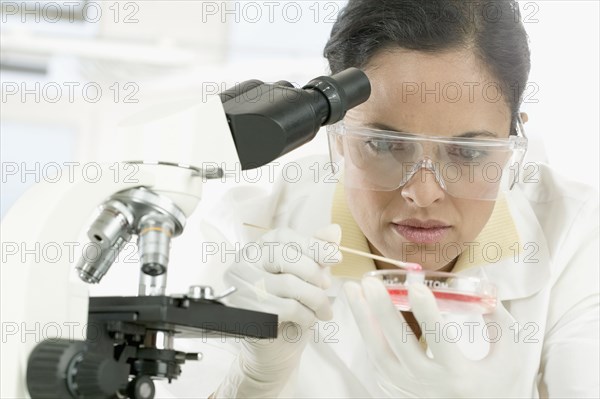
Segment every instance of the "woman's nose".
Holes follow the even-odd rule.
[[[419,207],[427,207],[445,198],[445,192],[436,180],[435,175],[432,171],[424,168],[422,168],[413,175],[410,179],[401,189],[401,195],[409,202],[414,204]]]

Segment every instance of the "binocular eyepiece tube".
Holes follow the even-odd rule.
[[[348,110],[364,102],[369,98],[371,90],[370,83],[365,73],[356,68],[349,68],[334,75],[317,77],[301,88],[296,88],[288,82],[280,81],[273,84],[266,84],[257,80],[243,82],[220,94],[220,96],[235,143],[242,170],[260,167],[276,159],[313,139],[322,126],[332,124],[341,120]]]

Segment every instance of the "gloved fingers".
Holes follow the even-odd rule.
[[[268,290],[272,294],[282,298],[286,298],[294,300],[314,312],[317,319],[324,321],[331,320],[333,315],[329,298],[323,290],[311,284],[306,282],[295,276],[290,274],[271,274],[266,278]],[[292,319],[283,321],[296,321],[293,317]]]
[[[292,248],[284,252],[276,251],[271,260],[266,255],[262,260],[263,268],[270,273],[279,274],[291,274],[307,282],[323,289],[328,289],[331,285],[331,278],[325,269],[320,267],[315,261]]]
[[[311,250],[309,254],[317,263],[323,267],[334,266],[342,261],[343,256],[339,248],[339,244],[331,242],[321,240],[310,237],[310,246]]]
[[[487,358],[489,361],[500,360],[507,357],[509,351],[518,350],[519,339],[523,326],[519,324],[503,305],[499,300],[493,314],[484,315],[486,334],[490,343],[490,351]]]
[[[300,234],[288,228],[281,228],[272,230],[263,236],[261,240],[261,244],[268,247],[277,249],[280,251],[287,251],[291,246],[305,255],[313,259],[319,264],[324,267],[333,265],[341,261],[341,254],[336,244]]]
[[[271,295],[267,288],[265,277],[270,274],[261,269],[252,267],[243,263],[234,263],[228,268],[223,277],[224,282],[228,286],[233,286],[237,288],[237,291],[223,299],[225,303],[231,303],[244,308],[253,310],[262,311],[264,307],[269,303]],[[250,308],[239,305],[252,304]]]
[[[464,357],[455,343],[449,342],[444,339],[442,335],[436,332],[443,330],[444,322],[437,305],[434,295],[425,285],[412,283],[408,288],[409,294],[409,300],[413,314],[419,323],[427,344],[431,351],[435,360],[444,366],[451,367],[459,364]]]
[[[306,326],[312,325],[316,319],[315,312],[294,299],[285,298],[272,293],[272,287],[277,285],[276,276],[256,268],[252,268],[243,264],[233,272],[226,273],[224,279],[227,284],[237,287],[237,291],[222,300],[227,305],[249,310],[259,311],[268,313],[277,314],[279,322],[291,321]]]
[[[503,327],[505,326],[509,327],[516,323],[517,323],[516,319],[512,316],[504,306],[501,301],[497,301],[496,307],[494,311],[490,314],[483,315],[484,319],[487,323],[494,323],[498,324]]]
[[[260,268],[251,267],[243,263],[237,263],[230,266],[224,276],[225,282],[238,288],[237,292],[228,297],[230,302],[240,303],[246,308],[243,302],[251,304],[253,310],[262,311],[266,309],[273,311],[272,304],[281,305],[282,301],[277,301],[278,298],[294,300],[300,306],[290,309],[288,304],[286,312],[278,311],[272,313],[280,314],[280,321],[291,321],[301,323],[294,317],[294,311],[298,310],[301,314],[304,309],[310,311],[312,319],[316,317],[321,320],[330,320],[332,316],[331,305],[325,291],[291,274],[276,274],[270,273]],[[303,316],[303,321],[308,318]]]
[[[343,256],[339,249],[339,246],[341,242],[342,234],[341,226],[337,224],[330,224],[321,228],[314,233],[311,239],[311,245],[314,246],[318,245],[320,252],[316,259],[318,263],[324,266],[331,266],[341,262]]]
[[[353,315],[365,344],[367,351],[373,362],[375,364],[382,369],[392,369],[397,363],[397,358],[390,347],[386,338],[382,331],[378,321],[371,312],[364,296],[360,285],[354,282],[346,282],[343,286],[344,291],[351,309]]]
[[[317,230],[313,235],[317,239],[325,241],[334,243],[338,245],[341,243],[342,233],[341,226],[337,224],[329,224]]]
[[[316,321],[315,313],[303,305],[294,300],[285,298],[275,297],[274,296],[273,301],[263,307],[260,311],[278,315],[278,322],[283,323],[287,322],[299,325],[299,328],[305,333],[307,328],[313,325]]]
[[[302,332],[303,333],[307,333],[308,328],[314,325],[317,319],[315,312],[297,300],[288,298],[278,298],[278,306],[279,322],[290,322],[298,325]]]
[[[396,357],[404,364],[413,364],[419,359],[429,361],[420,347],[418,342],[412,335],[410,328],[399,311],[395,308],[387,291],[381,281],[371,277],[367,277],[362,280],[362,288],[366,302],[372,315],[376,318],[389,345]]]

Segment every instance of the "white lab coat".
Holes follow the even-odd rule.
[[[600,397],[599,322],[599,204],[597,192],[583,185],[565,180],[546,166],[540,165],[538,183],[519,183],[507,196],[508,205],[522,243],[532,243],[538,250],[531,257],[520,256],[516,262],[511,256],[496,263],[464,270],[464,274],[485,276],[498,286],[499,298],[523,329],[519,339],[527,339],[527,353],[518,361],[527,363],[532,397]],[[253,187],[237,187],[230,191],[210,218],[219,231],[208,225],[202,226],[203,239],[245,243],[257,238],[261,232],[241,227],[243,222],[275,227],[286,226],[308,235],[330,222],[335,184],[316,174],[315,161],[322,167],[327,162],[326,158],[312,157],[301,161],[303,174],[299,181],[278,181],[270,195]],[[340,288],[342,281],[337,278],[328,293],[333,303],[334,319],[330,323],[318,322],[318,328],[305,332],[312,335],[297,372],[290,381],[283,396],[298,397],[384,397],[373,378],[374,368],[370,363],[357,326]],[[177,397],[207,397],[218,384],[235,354],[235,346],[218,342],[203,343],[197,340],[187,342],[183,349],[202,351],[205,355],[204,360],[196,365],[186,364],[180,381],[173,383],[168,389]],[[198,279],[220,287],[218,279],[226,267],[214,265],[188,275],[188,282]],[[487,348],[481,334],[475,333],[473,343],[462,348],[465,353],[474,347],[476,352]],[[490,370],[491,377],[503,370]],[[508,358],[505,368],[512,367]],[[159,394],[167,395],[160,386]],[[474,359],[480,355],[471,353]]]

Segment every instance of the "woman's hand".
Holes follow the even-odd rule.
[[[278,314],[278,338],[260,340],[247,338],[243,340],[241,350],[226,379],[212,397],[276,397],[288,381],[290,374],[297,367],[308,337],[307,330],[317,320],[329,320],[332,316],[329,300],[324,290],[331,284],[327,267],[339,262],[341,257],[335,243],[339,244],[342,229],[337,225],[331,225],[319,231],[317,235],[330,241],[325,241],[301,235],[289,229],[279,229],[268,232],[256,245],[245,246],[239,262],[230,265],[224,276],[226,284],[236,286],[237,291],[227,298],[226,304],[240,308]]]
[[[514,337],[515,320],[500,303],[493,314],[486,318],[486,323],[493,324],[495,332],[490,332],[492,342],[490,352],[484,359],[477,361],[466,359],[456,344],[436,335],[426,334],[425,337],[433,358],[428,357],[425,351],[413,336],[405,340],[406,322],[394,306],[382,282],[373,278],[364,278],[361,285],[347,282],[344,287],[353,313],[367,347],[370,358],[376,368],[378,386],[390,397],[454,397],[459,398],[478,397],[531,397],[535,394],[534,381],[537,370],[525,370],[526,365],[537,364],[524,360],[536,356],[534,344],[528,352],[527,344]],[[439,311],[432,292],[422,284],[414,284],[409,287],[409,298],[414,315],[423,331],[441,331],[445,323]]]

